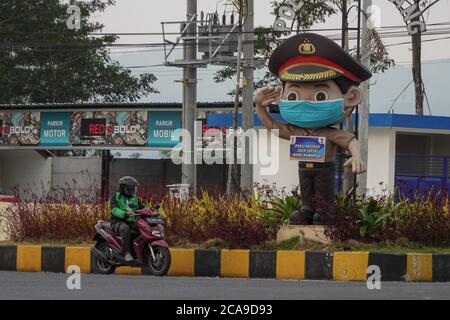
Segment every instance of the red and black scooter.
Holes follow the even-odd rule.
[[[93,239],[98,243],[93,247],[94,259],[94,272],[102,274],[112,274],[118,266],[147,267],[151,274],[158,276],[166,275],[169,269],[171,262],[171,257],[167,242],[164,239],[164,234],[163,221],[156,210],[159,206],[152,208],[148,208],[134,211],[134,215],[138,217],[136,221],[137,229],[137,235],[132,231],[132,243],[131,254],[135,260],[131,262],[124,261],[119,255],[122,243],[121,237],[114,233],[109,222],[100,220],[95,226],[96,233]]]

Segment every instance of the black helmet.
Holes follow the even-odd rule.
[[[130,176],[125,176],[119,179],[119,184],[120,192],[124,194],[127,197],[131,197],[136,191],[135,189],[137,188],[139,184],[136,179]]]
[[[139,184],[138,181],[134,178],[130,176],[125,176],[119,179],[119,185],[136,186],[136,188]]]

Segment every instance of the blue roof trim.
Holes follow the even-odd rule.
[[[450,130],[450,117],[436,116],[423,116],[399,114],[390,114],[374,113],[369,115],[369,127],[388,127],[411,128],[446,130]],[[233,126],[233,114],[207,114],[207,123],[209,126],[228,127]],[[263,126],[257,115],[254,115],[254,126]],[[276,119],[284,122],[284,121],[279,114],[271,114],[272,117]],[[240,127],[242,120],[242,115],[239,113],[238,124]]]
[[[450,130],[450,117],[436,116],[419,116],[415,115],[395,114],[371,114],[369,120],[369,125],[373,127],[390,127],[413,128],[431,129],[446,130]]]

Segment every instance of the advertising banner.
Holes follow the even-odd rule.
[[[175,147],[180,141],[181,116],[181,112],[172,112],[154,111],[150,111],[148,117],[149,121],[148,138],[148,147],[163,147],[168,148]]]
[[[147,142],[147,112],[143,111],[142,112],[128,111],[123,112],[109,112],[108,116],[110,127],[107,127],[106,134],[106,141],[108,145],[125,146],[146,146]]]
[[[3,144],[14,145],[38,145],[40,141],[40,112],[5,112],[0,115],[2,130],[2,140]]]
[[[71,128],[70,135],[70,144],[75,145],[106,145],[106,126],[109,125],[107,118],[108,112],[75,112],[71,114],[70,124]]]
[[[303,136],[292,136],[290,142],[290,159],[293,160],[308,162],[325,162],[326,139],[325,137]]]
[[[0,146],[46,146],[51,147],[64,146],[68,147],[87,146],[111,148],[115,147],[139,147],[168,148],[176,146],[180,142],[181,112],[175,111],[85,111],[63,112],[21,112],[9,111],[0,113]]]
[[[1,112],[0,115],[0,145],[5,144],[6,144],[6,139],[9,128],[6,126],[4,126],[5,120],[8,116],[11,117],[10,112],[9,113],[5,112]]]
[[[41,113],[41,145],[50,146],[65,146],[69,145],[70,113],[66,112],[52,112],[48,113]]]

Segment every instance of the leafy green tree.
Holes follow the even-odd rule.
[[[153,74],[145,73],[137,77],[132,76],[131,71],[121,67],[119,63],[111,59],[107,47],[117,41],[117,36],[100,34],[104,26],[91,20],[92,13],[104,11],[108,6],[115,4],[114,0],[95,0],[74,2],[80,8],[81,18],[79,29],[70,30],[66,24],[71,15],[67,13],[68,1],[56,0],[1,0],[0,8],[0,103],[44,103],[55,102],[59,103],[90,102],[118,102],[135,101],[148,94],[158,92],[152,85],[157,79]]]

